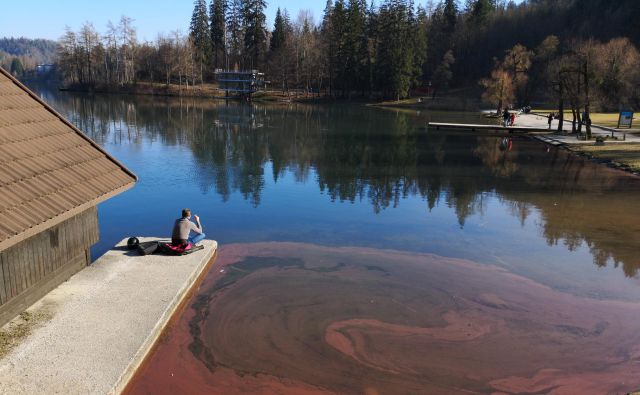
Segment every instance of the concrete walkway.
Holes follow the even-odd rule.
[[[569,134],[560,134],[556,133],[545,137],[541,137],[542,141],[546,139],[557,144],[593,144],[593,141],[578,140],[574,134],[571,134],[572,126],[571,121],[566,120],[563,124],[563,130]],[[518,114],[516,120],[516,126],[547,128],[548,124],[547,117],[542,115],[530,114]],[[608,139],[607,144],[611,143],[640,142],[640,135],[627,132],[623,130],[614,130],[614,136],[618,137],[618,140]],[[594,137],[599,135],[610,136],[614,129],[602,127],[597,125],[592,125],[592,134]],[[558,120],[553,120],[551,129],[557,131],[558,124]]]
[[[186,256],[175,257],[155,255],[141,256],[122,247],[126,244],[124,239],[116,248],[110,251],[47,295],[30,308],[26,314],[31,317],[47,317],[41,322],[36,324],[29,335],[20,340],[18,345],[0,360],[0,394],[97,394],[120,393],[182,301],[202,273],[208,269],[217,248],[216,241],[203,241],[205,249]],[[10,323],[2,329],[10,327]]]

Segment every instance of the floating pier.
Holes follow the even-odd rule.
[[[154,344],[176,311],[189,297],[213,263],[217,246],[215,241],[203,240],[204,249],[185,256],[138,255],[137,251],[126,250],[126,239],[114,248],[39,300],[24,313],[2,328],[4,334],[11,334],[11,328],[17,325],[30,325],[25,336],[18,339],[11,350],[0,350],[0,394],[39,394],[48,393],[71,394],[119,394]],[[159,238],[140,238],[142,242]]]
[[[433,128],[437,130],[442,129],[464,130],[476,132],[477,131],[498,132],[502,134],[512,134],[516,133],[532,135],[552,134],[555,131],[545,128],[522,126],[510,126],[479,124],[444,123],[436,122],[429,122],[428,125],[429,129]]]

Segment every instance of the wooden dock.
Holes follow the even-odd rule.
[[[497,132],[501,134],[515,134],[540,135],[552,134],[555,131],[544,128],[521,126],[508,126],[480,124],[467,124],[451,123],[429,122],[428,125],[428,129],[433,128],[437,130],[443,129],[462,130],[475,132],[476,131]]]

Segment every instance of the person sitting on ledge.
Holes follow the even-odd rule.
[[[195,245],[206,237],[199,219],[198,215],[194,215],[195,223],[190,220],[191,216],[191,212],[188,208],[182,209],[182,218],[176,219],[172,233],[172,246],[185,246],[190,243],[190,244]],[[189,235],[192,230],[196,234],[192,236]]]

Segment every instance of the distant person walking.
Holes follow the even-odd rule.
[[[172,233],[172,246],[184,246],[190,243],[194,245],[203,240],[205,236],[199,217],[194,214],[195,223],[190,220],[192,211],[186,208],[182,210],[182,217],[175,221]],[[193,236],[189,236],[192,231],[196,234]]]
[[[552,122],[554,117],[554,113],[549,113],[548,118],[548,129],[551,129]]]
[[[515,123],[516,116],[515,113],[516,112],[512,113],[511,112],[510,120],[510,124],[512,127]]]
[[[503,126],[509,126],[509,123],[511,115],[510,114],[507,108],[505,108],[502,115],[503,115]]]

